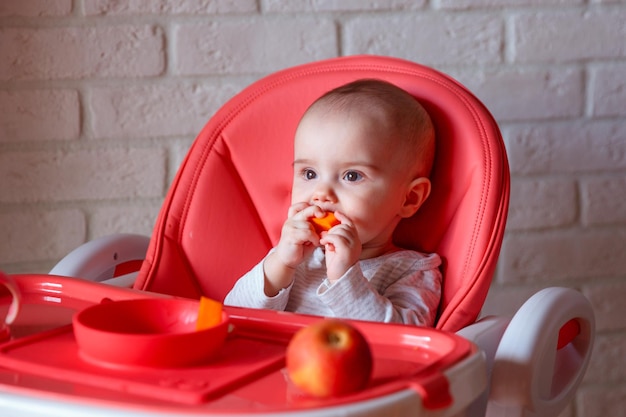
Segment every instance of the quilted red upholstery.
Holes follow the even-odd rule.
[[[290,199],[291,168],[293,135],[301,115],[311,102],[323,93],[337,86],[359,78],[380,78],[394,83],[417,97],[432,116],[436,128],[438,144],[435,166],[432,176],[433,190],[429,199],[416,215],[401,224],[396,234],[397,243],[403,246],[440,254],[444,260],[444,288],[437,328],[455,331],[474,321],[479,313],[489,288],[500,248],[506,220],[509,192],[509,174],[505,151],[497,125],[487,109],[465,88],[454,80],[432,69],[410,62],[389,57],[355,56],[322,61],[280,71],[256,82],[226,103],[209,121],[195,141],[180,169],[162,208],[136,288],[195,298],[203,294],[221,300],[238,277],[259,261],[277,241]]]

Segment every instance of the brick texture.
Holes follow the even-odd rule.
[[[513,47],[515,51],[515,60],[522,62],[551,62],[570,61],[587,59],[620,58],[626,57],[626,44],[622,41],[626,36],[626,27],[622,24],[626,18],[626,13],[622,10],[601,12],[586,10],[560,11],[521,14],[515,18],[514,25],[515,38]]]
[[[615,281],[602,282],[592,285],[587,285],[584,289],[584,293],[592,303],[596,317],[596,326],[599,331],[607,330],[610,331],[622,331],[626,329],[626,322],[622,319],[626,313],[626,304],[623,300],[623,295],[626,290],[626,283],[622,280],[613,280]],[[622,243],[621,248],[625,247]]]
[[[379,54],[408,59],[437,68],[463,83],[491,110],[502,131],[512,175],[510,208],[504,243],[484,314],[512,315],[535,292],[550,285],[579,289],[592,303],[596,316],[596,344],[589,370],[576,397],[559,417],[626,416],[626,368],[623,358],[626,347],[626,51],[626,3],[622,0],[22,0],[0,0],[0,237],[0,269],[12,272],[44,272],[72,249],[89,239],[117,232],[150,234],[166,191],[196,134],[225,101],[256,79],[289,66],[342,55]]]
[[[522,174],[574,173],[615,172],[623,171],[626,167],[626,125],[618,121],[601,121],[597,122],[571,122],[519,127],[512,128],[507,133],[507,148],[512,172]]]
[[[592,383],[599,383],[603,381],[608,382],[617,382],[626,378],[626,369],[623,367],[615,366],[615,364],[621,361],[626,356],[626,341],[618,335],[612,334],[608,334],[599,336],[596,341],[591,361],[591,365],[585,377],[587,382]]]
[[[157,215],[161,205],[160,199],[158,202],[153,202],[149,204],[133,205],[99,205],[90,211],[89,215],[91,231],[90,232],[93,237],[98,237],[118,233],[127,233],[142,234],[148,236],[152,234]]]
[[[623,76],[626,74],[626,65],[622,64],[618,65],[600,66],[595,68],[591,71],[592,83],[591,87],[593,94],[591,98],[594,116],[606,117],[617,116],[626,116],[626,77]]]
[[[282,18],[273,16],[266,19],[253,18],[227,20],[177,26],[175,33],[175,72],[182,75],[213,74],[244,74],[254,72],[269,72],[306,62],[335,56],[338,52],[336,30],[332,20],[325,18]]]
[[[13,152],[0,153],[0,177],[4,178],[0,185],[0,203],[19,203],[49,201],[56,202],[72,200],[87,200],[152,197],[159,197],[163,195],[165,176],[165,160],[163,151],[156,149],[113,149],[103,150]]]
[[[323,0],[319,1],[303,0],[293,0],[289,1],[279,0],[260,0],[263,6],[263,10],[269,12],[309,12],[332,11],[338,12],[343,11],[374,11],[397,10],[417,10],[423,8],[426,4],[426,0]]]
[[[565,6],[570,5],[570,6],[583,4],[585,0],[433,0],[437,8],[454,9],[462,9],[466,10],[478,8],[496,8],[500,9],[509,6],[517,7],[540,6],[553,6],[558,5]]]
[[[552,280],[559,281],[565,280],[577,282],[588,277],[610,276],[619,277],[626,268],[626,259],[623,255],[626,244],[626,228],[615,230],[596,230],[576,233],[572,231],[562,232],[545,232],[533,234],[515,234],[506,236],[501,253],[501,261],[508,274],[502,279],[507,282],[516,283],[544,281]]]
[[[578,408],[580,413],[586,417],[621,416],[626,414],[626,390],[620,385],[617,386],[613,385],[606,387],[600,386],[581,390],[579,397],[579,404]]]
[[[84,0],[84,6],[85,14],[90,15],[134,15],[139,16],[147,14],[167,15],[192,14],[218,14],[227,13],[250,12],[257,11],[257,5],[255,0],[165,0],[156,1],[152,0],[141,0],[129,2],[122,2],[115,0]]]
[[[620,177],[590,178],[582,181],[582,198],[584,211],[582,212],[584,225],[601,225],[622,224],[626,223],[626,198],[615,198],[618,196],[626,196],[626,175]]]
[[[524,67],[519,69],[502,69],[481,71],[451,70],[450,73],[474,92],[493,112],[494,116],[500,121],[549,120],[581,116],[584,111],[585,102],[584,91],[584,75],[579,69],[531,69]],[[516,91],[515,95],[510,93]]]
[[[384,17],[365,15],[348,20],[343,29],[343,36],[345,44],[345,53],[349,55],[361,53],[398,56],[431,65],[462,64],[483,64],[496,63],[502,60],[502,47],[504,32],[504,21],[496,15],[434,15],[417,13],[413,15],[396,15],[389,17]],[[422,38],[421,42],[415,41]]]
[[[123,25],[100,28],[84,27],[49,28],[34,29],[9,27],[0,29],[0,42],[3,46],[2,51],[3,58],[0,62],[0,80],[61,79],[75,79],[109,77],[135,77],[160,75],[163,71],[165,63],[163,33],[159,27],[146,25],[130,26]]]
[[[4,1],[0,3],[0,17],[16,17],[23,16],[29,17],[64,16],[70,14],[72,7],[72,0],[22,0],[20,1]]]
[[[80,134],[80,103],[78,93],[72,90],[26,90],[22,91],[0,91],[0,142],[54,140],[70,140],[77,139]]]
[[[545,179],[513,179],[511,186],[511,195],[509,215],[507,229],[511,230],[533,228],[540,229],[560,227],[573,224],[577,219],[578,213],[576,208],[578,202],[577,185],[572,179]]]
[[[92,136],[98,138],[112,138],[162,136],[181,135],[195,135],[223,102],[244,87],[243,83],[207,83],[203,84],[187,83],[164,84],[160,83],[151,85],[96,88],[90,91],[87,107],[92,123]]]
[[[86,236],[86,229],[85,216],[80,210],[74,209],[66,210],[36,210],[3,212],[0,216],[0,229],[3,237],[0,241],[0,263],[9,264],[37,260],[58,260],[83,242]]]

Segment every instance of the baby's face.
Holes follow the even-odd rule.
[[[412,178],[404,165],[402,156],[403,148],[398,144],[398,140],[389,138],[389,132],[370,121],[344,115],[313,112],[305,117],[298,128],[295,139],[294,177],[292,192],[292,203],[303,202],[319,206],[326,211],[338,211],[349,217],[355,225],[364,248],[370,245],[377,245],[390,241],[394,229],[400,219],[399,211],[405,200],[407,189]]]

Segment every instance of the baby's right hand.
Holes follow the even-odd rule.
[[[288,217],[283,226],[280,239],[275,251],[276,255],[285,266],[290,268],[294,268],[302,262],[304,258],[310,254],[316,247],[320,245],[319,241],[320,237],[312,228],[309,219],[315,216],[316,212],[321,210],[319,207],[305,203],[296,203],[289,208]]]

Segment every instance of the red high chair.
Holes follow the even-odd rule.
[[[555,416],[571,399],[586,370],[593,342],[594,320],[588,301],[576,291],[560,288],[549,288],[532,297],[512,319],[488,317],[476,322],[490,286],[505,229],[509,197],[509,172],[504,145],[496,122],[483,104],[458,82],[433,69],[399,59],[371,56],[354,56],[321,61],[284,70],[257,81],[226,103],[201,131],[180,168],[166,198],[151,239],[127,234],[97,239],[70,253],[50,273],[101,281],[111,277],[138,260],[142,261],[140,273],[131,276],[134,289],[196,299],[204,295],[221,301],[237,279],[259,261],[277,241],[290,199],[293,133],[302,114],[314,99],[332,88],[359,78],[380,78],[396,84],[418,98],[434,120],[437,136],[437,150],[432,179],[432,195],[414,217],[401,223],[395,235],[398,245],[442,255],[444,284],[437,329],[457,333],[477,344],[483,350],[489,382],[482,396],[466,408],[463,415]],[[108,281],[128,285],[128,276]]]

